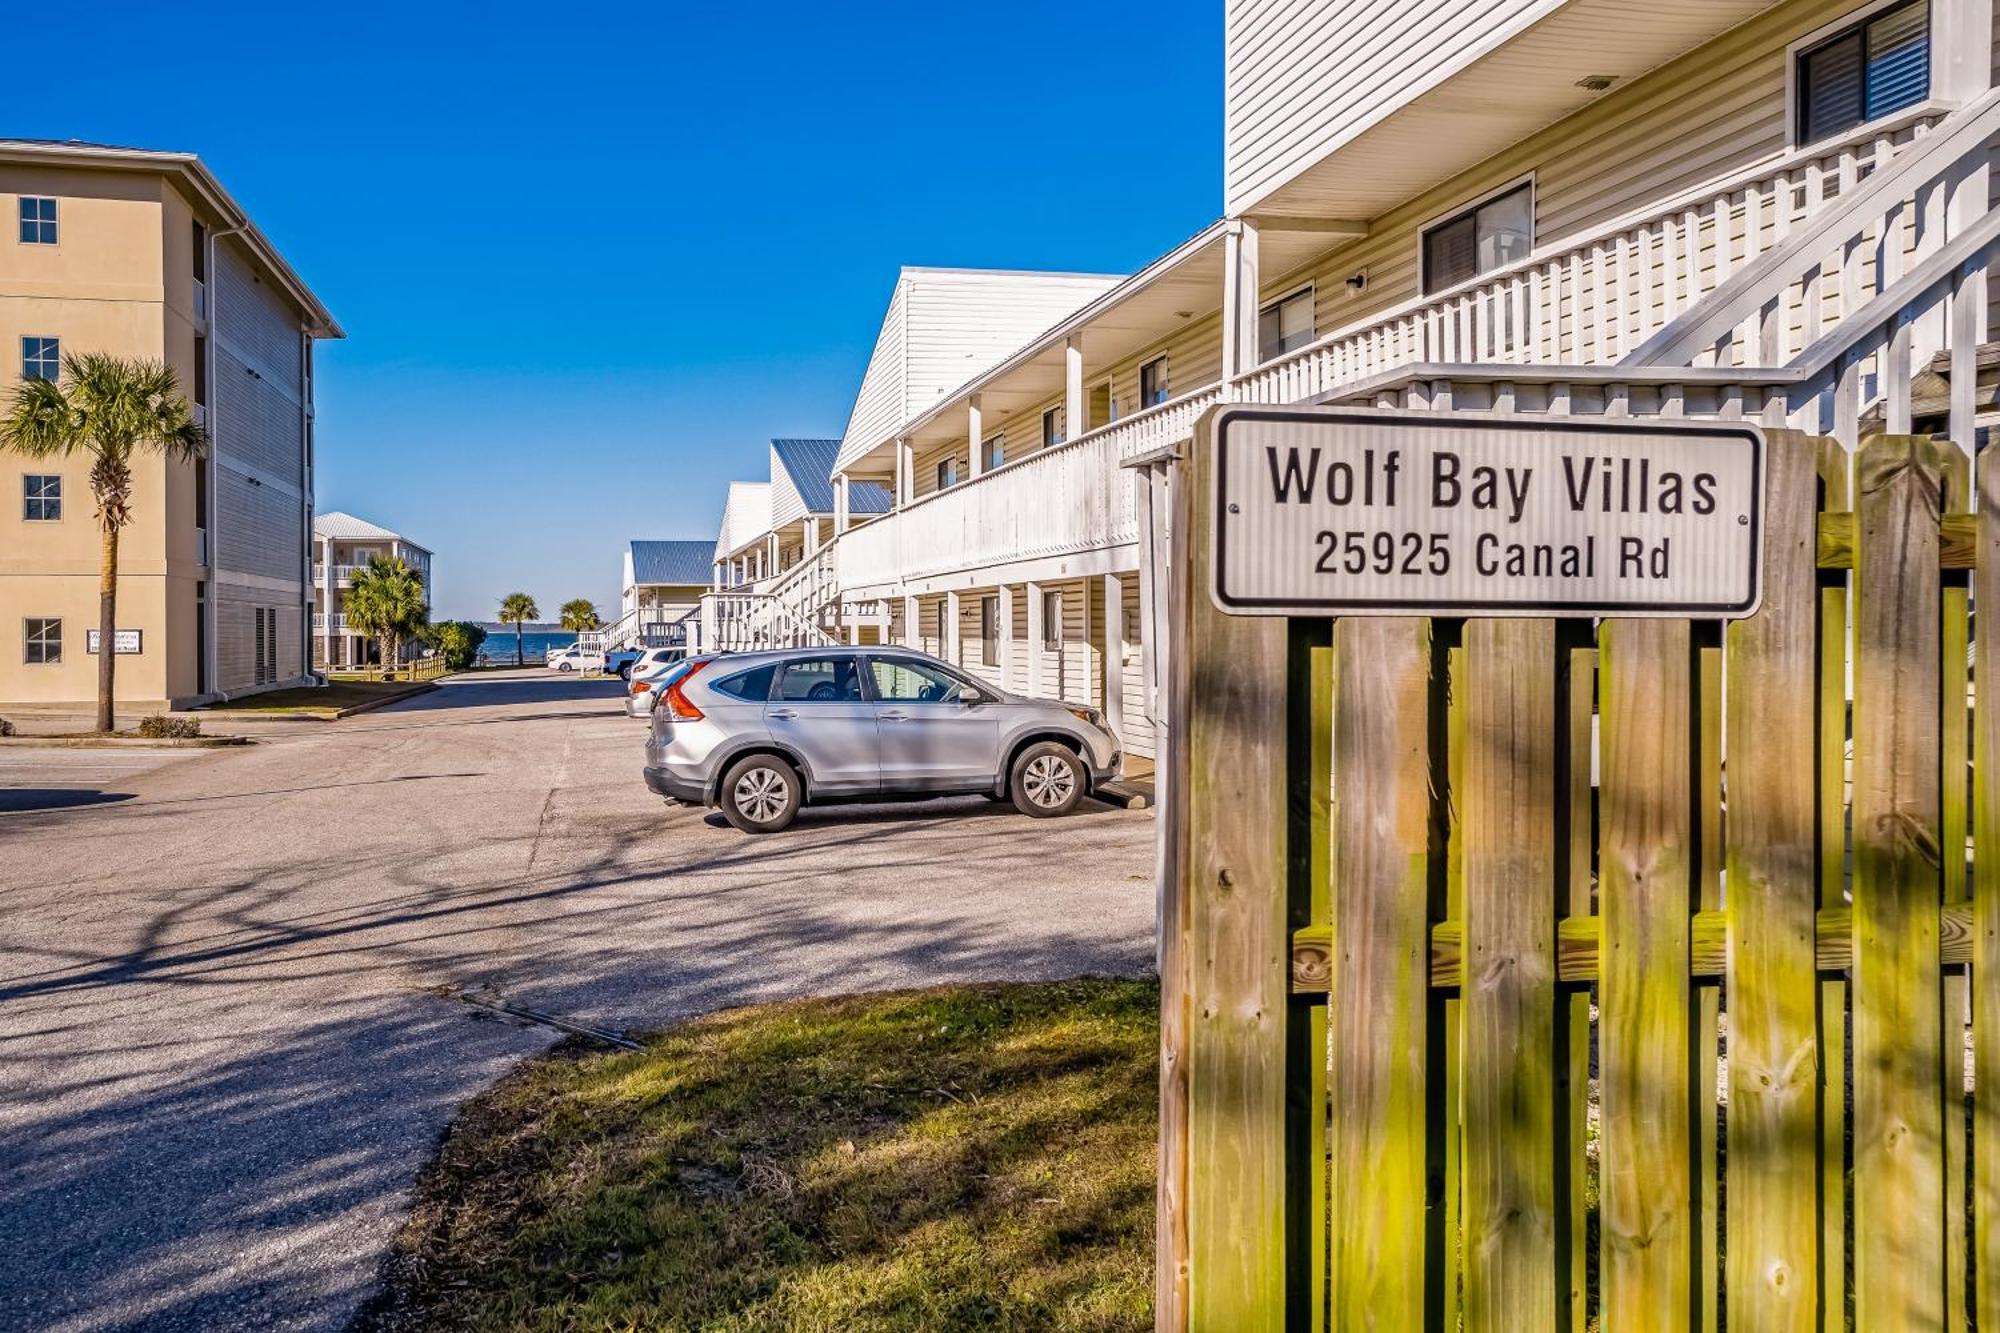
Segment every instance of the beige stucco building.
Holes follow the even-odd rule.
[[[120,539],[117,690],[121,707],[182,704],[301,682],[311,666],[312,352],[315,339],[342,336],[334,320],[195,156],[75,144],[0,140],[0,405],[24,376],[53,374],[63,353],[97,351],[163,360],[172,367],[214,442],[208,459],[190,465],[144,455],[136,461],[132,521]],[[85,457],[36,461],[0,451],[0,705],[82,703],[95,697],[99,539]]]

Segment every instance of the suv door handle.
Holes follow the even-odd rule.
[[[885,721],[899,721],[908,719],[908,714],[901,710],[878,712],[878,719]]]
[[[779,720],[788,720],[797,718],[798,714],[796,710],[791,708],[771,709],[768,713],[768,718]]]

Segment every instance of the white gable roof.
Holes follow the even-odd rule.
[[[951,390],[968,381],[1122,280],[1118,275],[904,267],[900,273],[843,437],[835,466],[841,469],[893,438],[901,426]]]
[[[313,526],[314,536],[339,540],[399,540],[398,534],[344,512],[331,511],[315,515]]]

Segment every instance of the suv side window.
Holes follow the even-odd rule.
[[[848,702],[862,700],[859,659],[849,656],[794,660],[785,664],[774,699],[789,702]]]
[[[876,698],[882,702],[951,702],[964,683],[930,664],[906,658],[871,659],[871,672]]]
[[[716,681],[712,688],[721,693],[744,701],[763,702],[770,697],[772,683],[777,670],[776,664],[767,664],[734,674]]]

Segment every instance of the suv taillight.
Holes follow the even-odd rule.
[[[662,698],[662,703],[670,717],[675,720],[701,720],[705,715],[683,694],[683,686],[703,669],[708,663],[702,662],[694,665],[682,673],[665,691]]]

